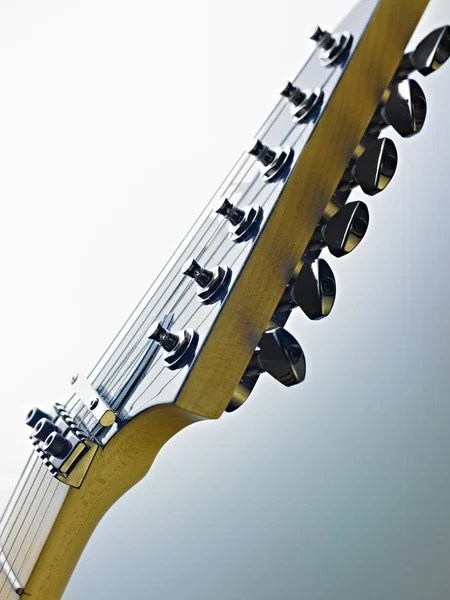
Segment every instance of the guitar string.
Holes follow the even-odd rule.
[[[60,482],[52,477],[51,482],[55,482],[54,489],[50,496],[49,500],[45,509],[44,510],[38,525],[24,557],[20,565],[17,570],[19,574],[25,563],[34,545],[37,536],[44,520],[47,515],[51,505],[56,493],[59,488]]]
[[[133,401],[130,407],[131,410],[145,393],[151,385],[153,385],[160,375],[165,371],[164,365],[156,374],[148,384]],[[199,303],[195,310],[190,314],[184,324],[180,324],[180,330],[187,326],[196,314],[202,309],[206,308]],[[173,312],[177,304],[179,304],[184,295],[193,289],[189,281],[182,294],[176,300],[173,306],[168,312],[169,314]],[[274,187],[267,197],[259,205],[263,207],[272,199],[278,188]],[[220,260],[216,258],[216,263],[221,263],[226,259],[227,255],[233,251],[236,247],[230,246],[226,252],[221,256]],[[296,144],[302,136],[307,134],[308,128],[304,127],[292,144]],[[243,196],[250,192],[252,187],[258,180],[258,175],[256,174],[254,179],[249,186]],[[236,257],[233,262],[229,264],[230,268],[241,259],[244,248]],[[158,393],[140,407],[142,409],[155,399],[160,394]],[[181,311],[177,313],[177,321],[187,310],[188,304]],[[209,316],[214,309],[212,306],[208,313],[198,326],[199,328]],[[262,187],[251,200],[257,200],[259,195],[265,190]],[[283,144],[295,128],[294,126],[280,143]],[[175,375],[159,390],[162,392],[168,384],[172,382],[176,375]],[[217,253],[216,249],[208,260],[210,260]],[[204,247],[203,252],[208,248],[209,242]],[[157,363],[152,366],[153,370],[157,365]],[[160,361],[163,359],[160,354]],[[142,343],[142,338],[138,341]]]
[[[236,187],[238,188],[242,183],[245,177],[251,169],[255,162],[244,152],[234,164],[232,168],[214,193],[211,199],[203,210],[199,219],[204,215],[203,220],[198,228],[205,224],[210,217],[211,205],[215,202],[219,195],[226,195],[226,191],[229,187],[234,185],[236,178],[240,176],[241,171],[248,167]],[[256,138],[261,135],[266,136],[284,111],[286,104],[281,98],[276,104],[267,118],[254,136]],[[169,281],[164,281],[165,287],[162,285],[155,290],[155,294],[151,297],[139,315],[135,316],[134,325],[144,310],[149,310],[149,305],[152,300],[154,305],[161,299],[168,288],[173,282],[177,275]],[[195,222],[172,254],[168,262],[157,277],[156,281],[174,258],[180,250],[191,232],[195,228],[196,224]],[[244,157],[245,159],[236,174],[234,171]],[[155,284],[153,284],[143,298],[144,299],[148,293]],[[124,326],[116,337],[119,337],[125,326]],[[91,374],[102,360],[100,359]],[[108,348],[112,346],[114,339]],[[211,228],[212,222],[207,229]],[[172,270],[176,267],[173,264]],[[233,192],[230,197],[235,193]]]
[[[48,472],[45,466],[39,463],[37,471],[32,483],[25,497],[23,504],[12,525],[4,544],[5,550],[4,554],[7,557],[9,569],[4,569],[5,575],[5,580],[0,590],[1,595],[5,585],[9,581],[8,577],[11,572],[15,573],[12,564],[15,561],[11,557],[14,545],[20,534],[23,528],[23,526],[37,496],[38,492],[35,493],[30,503],[20,524],[17,532],[11,544],[11,549],[7,551],[6,547],[9,539],[13,531],[19,517],[34,486],[39,474],[42,472],[42,477],[37,487],[39,488],[43,481],[47,472]],[[43,469],[38,468],[43,466]]]
[[[184,296],[192,288],[189,281],[185,286],[185,287],[182,293],[178,296],[170,310],[164,310],[169,314],[173,313],[176,306]],[[222,220],[220,224],[215,230],[208,241],[200,252],[196,257],[197,259],[201,258],[202,254],[207,250],[218,231],[224,225]],[[155,375],[150,382],[133,402],[132,407],[133,407],[146,391],[164,371],[164,366]],[[308,133],[310,123],[307,123],[301,130],[298,135],[292,143],[293,146],[298,143],[299,139]],[[142,344],[142,337],[139,337],[123,360],[122,365],[129,357],[137,347]],[[126,376],[122,373],[120,373],[120,367],[118,367],[115,374],[109,381],[111,385],[114,381],[114,379],[122,379],[122,381],[126,381]],[[251,181],[240,199],[241,202],[249,192],[250,193],[252,186],[258,181],[256,173],[255,178]],[[293,125],[280,143],[281,146],[290,136],[297,126]],[[139,361],[141,355],[138,355],[133,363],[128,366],[128,373],[132,372],[134,364]],[[228,253],[235,249],[231,246],[222,257],[220,260],[216,260],[217,263],[222,263]],[[172,292],[170,297],[164,301],[166,305],[167,303],[174,294],[180,287],[182,284],[181,282]],[[275,188],[264,201],[264,202],[259,205],[264,206],[266,202],[270,200],[276,188]],[[242,250],[230,266],[232,266],[240,259],[244,249],[244,247]],[[192,319],[201,307],[200,305],[194,312],[189,315],[189,320]],[[262,187],[252,199],[253,201],[264,191]],[[186,305],[181,312],[177,314],[177,321],[187,308]],[[163,387],[160,391],[163,391],[176,375],[173,376]],[[248,173],[254,165],[254,162],[252,164],[241,181],[246,178]],[[88,420],[87,425],[89,428],[94,420]],[[145,406],[155,398],[158,394],[149,401],[142,406]],[[157,365],[157,362],[152,367],[153,370]],[[203,321],[208,317],[211,311],[210,311]],[[152,315],[147,315],[147,320],[151,320],[148,318]],[[214,252],[212,256],[217,252],[217,248]],[[180,328],[182,329],[187,323]],[[209,258],[210,261],[212,257]]]
[[[32,452],[29,457],[10,498],[10,500],[7,504],[1,515],[0,520],[0,527],[3,522],[13,500],[15,495],[18,491],[27,470],[30,465],[33,458],[37,459],[37,456],[35,452]],[[20,498],[20,494],[18,494],[15,499],[14,504],[11,508],[11,512],[14,511]],[[35,460],[33,465],[29,471],[32,471],[37,460]],[[3,532],[0,532],[0,550],[1,548],[1,537]]]
[[[31,519],[22,541],[15,557],[10,561],[10,570],[7,576],[11,572],[16,573],[17,577],[24,562],[25,558],[22,561],[18,567],[17,560],[24,545],[28,535],[33,525],[35,517],[39,512],[49,489],[54,481],[56,481],[55,489],[51,497],[53,497],[55,493],[59,483],[57,479],[55,480],[51,473],[46,468],[41,483],[43,483],[47,475],[48,481],[41,499],[40,500],[33,519]],[[42,522],[42,518],[31,541],[28,545],[25,556],[28,556],[35,538]],[[4,583],[0,591],[0,596],[3,590]],[[48,506],[44,513],[44,517],[47,512]]]
[[[102,356],[97,363],[92,372],[94,371],[101,362],[104,355],[106,355],[110,347],[112,347],[114,343],[118,336],[117,336],[113,340],[110,345]],[[176,255],[179,249],[179,247],[183,244],[179,244],[181,245],[176,249],[172,255],[171,259],[169,259],[169,264],[172,257]],[[273,114],[279,105],[280,101],[278,103],[273,110],[271,114]],[[120,329],[121,333],[126,326],[128,322],[128,320],[124,325],[121,330]],[[189,231],[183,239],[183,240],[187,238],[189,234]],[[284,106],[283,106],[279,114],[283,113]],[[160,274],[164,272],[165,267],[164,267],[161,272]],[[143,310],[144,310],[148,307],[145,306]],[[259,130],[262,130],[264,126],[263,124],[263,127]],[[238,159],[237,163],[238,163],[240,159]],[[277,119],[278,117],[279,115],[277,115]],[[228,179],[229,175],[228,177],[225,179]],[[272,122],[271,127],[273,124]],[[118,335],[120,335],[120,332],[119,333]],[[205,319],[207,318],[206,316]]]

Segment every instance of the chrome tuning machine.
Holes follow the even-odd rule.
[[[322,218],[319,222],[305,252],[305,257],[310,261],[316,260],[323,248],[328,247],[329,252],[334,256],[339,258],[348,254],[356,248],[364,237],[367,231],[369,223],[369,211],[367,205],[361,201],[350,202],[340,207],[335,204],[332,200],[327,207]]]
[[[281,96],[286,97],[291,106],[291,110],[293,121],[296,123],[304,122],[322,102],[323,98],[323,93],[320,88],[300,90],[302,89],[295,87],[289,80],[281,92]]]
[[[256,158],[260,165],[262,179],[265,181],[271,181],[276,179],[283,174],[291,162],[293,151],[291,147],[279,147],[272,149],[265,145],[258,139],[255,139],[251,144],[248,150],[248,153]]]
[[[414,79],[406,79],[399,82],[394,82],[384,93],[381,104],[370,123],[366,132],[367,137],[377,137],[382,130],[388,126],[392,126],[397,133],[403,137],[410,137],[420,132],[424,124],[427,110],[427,104],[425,94],[420,85]]]
[[[229,227],[232,240],[236,242],[246,241],[255,235],[258,231],[262,220],[263,212],[262,208],[256,204],[252,204],[241,209],[232,204],[227,198],[223,197],[220,200],[215,210],[216,213],[224,217],[229,221]]]
[[[364,193],[372,196],[384,190],[390,182],[396,171],[398,158],[397,151],[394,142],[388,138],[381,138],[368,142],[361,142],[355,150],[353,157],[342,178],[337,188],[337,192],[345,192],[350,190],[359,185]]]
[[[306,316],[312,320],[319,320],[329,315],[334,305],[336,294],[336,284],[335,277],[331,268],[326,261],[319,258],[316,262],[312,263],[302,261],[300,265],[300,269],[297,275],[293,277],[291,281],[286,288],[271,320],[271,324],[278,326],[284,326],[291,312],[296,306],[300,307]]]
[[[156,341],[163,349],[166,353],[164,360],[165,364],[169,369],[174,370],[182,367],[189,363],[193,359],[199,338],[198,333],[191,329],[183,330],[174,334],[164,327],[161,322],[154,322],[146,333],[148,339]]]
[[[186,262],[182,269],[183,274],[193,279],[197,283],[198,289],[197,295],[200,301],[205,304],[211,304],[223,298],[228,289],[231,278],[231,272],[230,268],[224,265],[219,265],[211,270],[201,267],[197,261],[192,258]]]
[[[264,333],[253,355],[242,379],[226,410],[228,412],[232,412],[241,406],[246,399],[261,374],[266,372],[282,384],[288,387],[298,384],[305,379],[306,371],[306,363],[303,351],[299,343],[288,331],[281,327],[268,330]]]
[[[424,76],[431,74],[443,65],[447,61],[450,56],[450,26],[446,25],[430,32],[417,46],[415,50],[409,53],[405,54],[395,75],[395,79],[405,79],[412,71],[417,71]]]
[[[351,34],[347,32],[332,34],[316,26],[310,35],[310,39],[316,42],[321,51],[320,56],[320,62],[322,66],[330,66],[335,64],[345,56],[350,47],[353,38]]]

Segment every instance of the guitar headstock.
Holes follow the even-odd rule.
[[[384,190],[394,176],[398,160],[395,142],[383,134],[387,127],[405,138],[419,133],[426,119],[426,97],[414,74],[429,75],[449,58],[450,35],[447,26],[430,34],[410,55],[402,54],[427,2],[423,0],[392,2],[388,0],[363,0],[331,33],[317,27],[310,36],[316,48],[300,72],[282,87],[278,103],[170,261],[87,379],[81,375],[73,377],[73,396],[66,405],[57,404],[51,413],[31,413],[27,422],[34,427],[34,443],[63,479],[79,458],[75,457],[67,468],[67,458],[76,448],[80,459],[96,445],[104,446],[122,429],[132,427],[136,416],[158,406],[175,405],[198,419],[219,417],[224,411],[236,410],[248,397],[260,377],[272,376],[285,386],[298,385],[307,374],[307,361],[300,343],[289,332],[289,314],[300,309],[311,320],[323,319],[331,313],[339,284],[330,265],[320,255],[325,247],[337,259],[350,253],[361,243],[369,225],[370,199]]]

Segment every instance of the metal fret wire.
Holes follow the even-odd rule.
[[[168,262],[158,275],[155,282],[141,300],[140,305],[148,297],[150,292],[155,288],[155,292],[160,291],[159,295],[156,298],[156,293],[150,296],[148,302],[144,305],[139,314],[136,315],[137,309],[130,317],[113,340],[94,367],[90,375],[92,375],[102,362],[110,350],[114,347],[121,336],[133,326],[145,310],[148,310],[149,303],[153,300],[153,305],[160,301],[169,287],[171,282],[165,286],[165,288],[161,290],[160,281],[171,269],[173,270],[175,262],[186,248],[192,239],[192,235],[189,241],[187,241],[190,234],[196,229],[200,229],[202,225],[206,222],[210,215],[210,211],[208,210],[219,194],[225,194],[227,189],[231,186],[235,186],[235,190],[228,197],[232,198],[236,190],[240,186],[253,165],[253,160],[250,167],[246,170],[239,183],[236,186],[236,178],[248,163],[250,159],[248,156],[241,167],[231,180],[230,179],[233,174],[233,171],[242,159],[242,155],[233,167],[230,173],[221,184],[206,208],[203,213],[205,215],[200,224],[196,223],[192,226],[170,258]],[[54,490],[52,492],[46,508],[37,528],[32,541],[28,548],[24,558],[21,563],[20,568],[22,567],[29,553],[43,520],[44,519],[51,504],[54,496],[59,485],[63,485],[51,476],[50,481],[42,497],[37,510],[36,513],[38,512],[46,497],[51,482],[55,482]],[[272,120],[265,130],[264,135],[268,133],[285,108],[285,102],[281,99],[276,105],[263,125],[254,137],[259,137],[265,128],[268,121]],[[200,258],[206,251],[211,242],[225,223],[222,221],[218,227],[214,231],[198,255]],[[126,358],[122,358],[122,364],[127,360],[139,343],[140,342],[135,340],[130,340],[126,347],[128,351]],[[14,520],[14,522],[10,532],[11,533],[22,511],[24,505],[30,493],[37,476],[37,473],[28,491],[20,509]],[[121,355],[114,362],[105,375],[105,382],[109,377],[111,380],[111,373],[116,367]],[[170,312],[172,312],[183,296],[187,293],[188,289],[186,287],[179,297],[174,301],[173,306]],[[15,492],[17,490],[34,453],[30,457],[15,489]],[[16,537],[21,533],[21,529],[33,505],[33,501],[25,515]],[[11,515],[13,514],[17,506],[20,496],[19,494],[11,510]],[[169,301],[182,286],[183,285],[179,284],[178,285],[169,297]],[[9,561],[12,570],[16,573],[15,559]],[[305,132],[307,128],[305,126],[296,140],[297,141]],[[9,502],[2,516],[3,519],[9,508],[10,504]],[[37,458],[33,465],[33,469],[37,462],[41,464],[41,459]],[[9,580],[6,579],[0,591],[0,595],[2,593],[4,585]],[[67,407],[73,401],[73,397],[66,403]],[[131,343],[135,343],[133,347],[130,351],[128,347]],[[17,555],[19,554],[25,540],[23,540],[18,552]],[[25,539],[31,527],[30,524],[25,535]],[[253,186],[254,180],[248,187],[247,191]],[[208,227],[207,231],[211,230],[213,223]],[[173,379],[173,378],[163,386],[166,387]],[[117,380],[117,372],[112,378]],[[233,264],[241,257],[239,255],[232,264]],[[225,257],[231,250],[230,248],[223,257]],[[134,315],[134,322],[130,324],[130,322]],[[294,126],[288,134],[289,135],[295,127]],[[200,307],[194,311],[194,315],[199,309]],[[202,322],[208,318],[209,313]],[[333,71],[331,71],[328,80],[331,76]],[[44,474],[48,472],[45,468]],[[224,187],[226,188],[222,191],[220,190]],[[242,197],[244,197],[247,192],[245,192]],[[82,408],[78,413],[78,414],[82,412]],[[4,528],[5,530],[8,524],[8,522]],[[139,397],[146,391],[144,390]],[[4,543],[7,544],[8,538]],[[36,492],[34,499],[36,498],[37,494]],[[76,401],[73,406],[77,405]],[[183,314],[184,310],[179,314]],[[138,400],[136,399],[133,405]],[[310,57],[307,62],[312,58]],[[266,201],[271,197],[269,196]],[[176,377],[177,373],[173,376]],[[91,423],[87,426],[90,427]],[[160,374],[158,374],[154,379]],[[161,389],[159,393],[163,390]],[[43,482],[44,477],[42,479]]]

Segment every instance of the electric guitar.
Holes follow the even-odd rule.
[[[72,396],[66,401],[55,401],[53,406],[31,408],[25,420],[30,429],[31,456],[2,517],[0,540],[0,600],[24,596],[41,600],[60,599],[86,543],[106,510],[147,473],[160,449],[176,433],[191,424],[240,409],[260,380],[270,376],[286,387],[300,384],[307,375],[307,359],[299,343],[289,331],[289,315],[299,309],[312,321],[327,317],[333,309],[337,284],[332,268],[320,255],[325,247],[337,259],[352,252],[363,239],[369,225],[369,207],[364,201],[350,198],[353,189],[372,197],[385,189],[395,174],[398,159],[395,143],[383,133],[388,126],[404,138],[419,133],[426,119],[426,97],[418,81],[438,69],[450,56],[450,29],[447,25],[431,32],[412,52],[404,52],[428,0],[362,0],[332,33],[318,27],[310,37],[317,48],[298,74],[280,90],[280,100],[165,268],[89,375],[75,374],[71,380]]]

